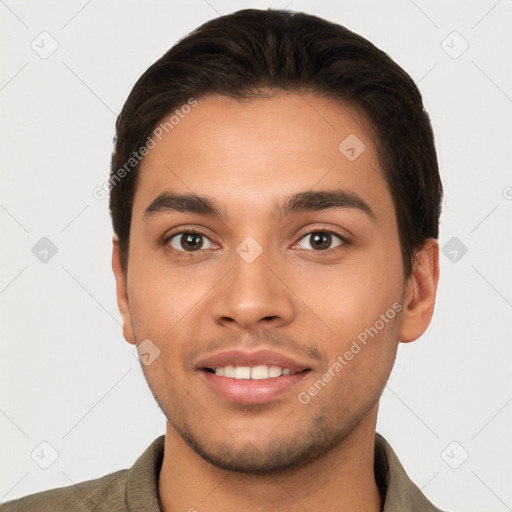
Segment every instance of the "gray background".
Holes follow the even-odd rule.
[[[3,235],[0,271],[1,340],[0,376],[0,501],[53,487],[64,486],[130,466],[154,438],[164,432],[165,422],[146,385],[132,348],[122,338],[110,260],[111,230],[106,201],[94,198],[91,191],[107,179],[115,118],[138,76],[177,40],[206,20],[245,7],[286,7],[286,0],[273,2],[253,1],[196,0],[185,2],[72,0],[67,2],[0,0],[0,34],[3,51],[0,87],[2,129],[0,218]],[[512,77],[510,61],[512,10],[511,1],[430,1],[422,0],[317,2],[294,0],[287,6],[336,21],[359,33],[389,53],[417,81],[433,121],[445,191],[441,236],[441,277],[435,319],[420,341],[401,347],[394,371],[383,396],[378,430],[390,441],[413,479],[433,501],[448,510],[500,512],[512,509],[512,386],[510,377],[512,288],[510,267],[511,243],[512,178],[510,174],[512,131]]]

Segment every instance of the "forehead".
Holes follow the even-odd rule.
[[[220,96],[199,97],[196,105],[167,128],[142,162],[134,204],[134,213],[144,208],[163,191],[211,196],[224,206],[252,211],[283,196],[315,189],[343,189],[352,191],[384,207],[392,207],[370,128],[364,117],[357,110],[334,101],[309,95],[281,94],[277,96],[240,101]]]

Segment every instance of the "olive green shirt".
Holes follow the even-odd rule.
[[[100,511],[161,512],[158,497],[158,480],[164,453],[164,435],[155,440],[129,470],[121,470],[97,479],[88,481],[75,485],[41,492],[0,505],[0,512],[96,512]],[[440,512],[438,508],[432,505],[413,482],[409,478],[389,444],[380,435],[376,433],[375,452],[375,470],[376,480],[384,500],[383,512]]]

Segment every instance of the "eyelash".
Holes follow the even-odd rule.
[[[302,240],[310,235],[319,233],[332,235],[340,239],[342,243],[334,247],[324,250],[317,250],[317,251],[306,249],[297,249],[300,250],[304,250],[309,252],[313,252],[320,255],[326,255],[339,250],[344,246],[350,245],[350,241],[347,238],[336,231],[331,229],[321,229],[316,228],[301,235],[299,239],[292,245],[294,246],[298,244]]]
[[[207,235],[200,231],[192,228],[181,231],[173,233],[165,237],[163,241],[163,245],[169,248],[170,251],[174,253],[177,257],[190,258],[194,256],[194,254],[201,253],[204,249],[200,249],[197,251],[182,251],[174,249],[170,246],[170,242],[173,238],[187,234],[195,234],[203,237],[209,240],[213,243]]]
[[[316,233],[321,233],[333,235],[339,238],[342,242],[341,244],[329,249],[314,251],[306,249],[297,249],[300,250],[304,250],[316,253],[321,255],[330,254],[344,246],[350,245],[350,240],[335,230],[329,229],[316,228],[305,233],[304,232],[293,245],[293,247],[306,237]],[[207,239],[212,243],[216,245],[215,242],[211,241],[209,237],[202,232],[195,229],[191,228],[189,229],[173,233],[167,236],[163,240],[163,245],[169,248],[177,257],[190,258],[194,256],[194,255],[208,249],[200,249],[196,251],[185,251],[177,250],[169,246],[169,242],[174,238],[186,234],[195,234],[203,237]]]

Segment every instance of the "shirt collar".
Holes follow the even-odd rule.
[[[389,444],[378,432],[375,437],[375,445],[374,468],[376,481],[384,503],[383,512],[442,512],[428,501],[422,492],[411,480],[404,469],[395,453]]]

